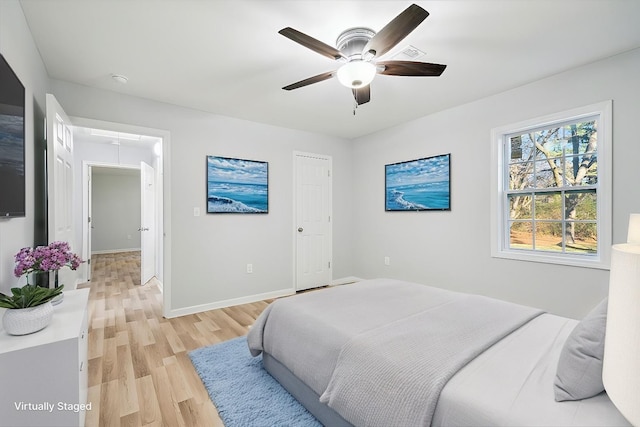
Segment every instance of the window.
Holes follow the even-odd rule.
[[[492,130],[493,155],[492,244],[492,256],[506,258],[599,268],[608,268],[611,239],[611,101],[499,128]]]

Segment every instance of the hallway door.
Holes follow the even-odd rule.
[[[155,171],[152,167],[144,162],[141,162],[140,173],[141,171],[141,226],[139,231],[141,232],[141,284],[143,285],[156,275],[156,235],[157,231],[156,220],[156,194]]]

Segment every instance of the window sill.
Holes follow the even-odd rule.
[[[549,253],[533,253],[524,251],[512,250],[493,250],[491,256],[494,258],[498,258],[534,262],[561,265],[575,267],[592,268],[596,269],[609,270],[610,266],[608,260],[604,261],[602,256],[584,257],[586,256],[556,255]]]

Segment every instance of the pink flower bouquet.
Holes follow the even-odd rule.
[[[15,276],[17,277],[34,272],[39,272],[56,271],[66,266],[70,267],[72,270],[76,270],[82,262],[81,258],[71,251],[68,243],[59,241],[53,242],[47,246],[38,246],[35,248],[27,247],[20,250],[15,256],[16,265],[14,271]]]

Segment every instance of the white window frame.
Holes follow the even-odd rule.
[[[612,238],[612,100],[603,102],[495,128],[491,132],[491,257],[602,269],[609,269]],[[597,196],[597,255],[592,255],[547,252],[509,248],[508,207],[505,192],[506,166],[509,162],[505,157],[506,151],[504,147],[508,142],[507,135],[545,127],[552,127],[558,123],[598,116],[598,173]]]

